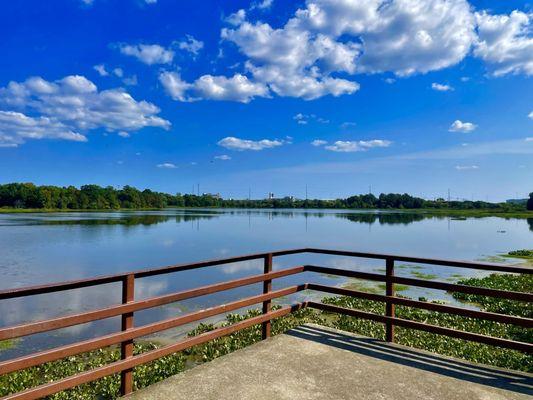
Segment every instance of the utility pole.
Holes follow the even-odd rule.
[[[308,187],[306,183],[305,190],[305,199],[307,202],[308,198]]]
[[[450,190],[451,189],[448,189],[448,201],[449,203],[451,199]]]
[[[200,185],[198,182],[197,187],[197,195],[200,196]]]
[[[251,188],[249,188],[248,199],[249,200],[251,200]]]

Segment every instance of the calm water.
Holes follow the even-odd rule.
[[[496,217],[459,219],[395,213],[378,212],[222,210],[180,210],[149,212],[18,214],[0,214],[0,289],[25,286],[213,258],[298,247],[318,247],[466,260],[481,260],[516,249],[533,247],[533,219],[505,219]],[[39,295],[32,298],[0,301],[0,325],[5,326],[104,306],[120,302],[120,285],[110,284],[103,287],[81,289],[57,294]],[[260,260],[137,280],[135,296],[139,299],[259,273],[263,270]],[[0,353],[0,359],[117,330],[120,321],[115,318],[25,338],[17,348]],[[135,323],[139,325],[261,292],[260,284],[247,287],[186,301],[168,306],[137,313]],[[275,259],[274,269],[305,263],[311,263],[374,272],[383,270],[383,261],[312,255],[296,255]],[[403,265],[398,264],[397,275],[414,276],[419,273],[432,274],[434,279],[449,281],[457,280],[457,274],[471,277],[472,271],[454,268]],[[285,278],[274,282],[274,288],[309,281],[338,285],[350,283],[343,279],[308,274]],[[445,292],[410,288],[403,295],[453,301]],[[300,295],[282,299],[284,303],[291,302]],[[179,331],[173,331],[168,335],[177,335],[191,327],[186,327]]]

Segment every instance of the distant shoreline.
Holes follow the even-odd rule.
[[[533,218],[533,211],[512,211],[488,209],[437,209],[427,208],[413,209],[389,208],[385,209],[371,208],[358,209],[354,208],[266,208],[224,207],[215,206],[210,207],[174,207],[154,208],[129,208],[107,209],[44,209],[38,208],[34,209],[16,208],[0,208],[0,214],[12,214],[39,213],[43,214],[63,212],[65,213],[82,212],[94,213],[98,212],[103,213],[110,212],[160,211],[169,210],[199,210],[203,209],[222,210],[246,210],[269,211],[322,211],[333,211],[356,212],[365,211],[386,212],[412,214],[422,214],[430,216],[480,217],[524,218]]]

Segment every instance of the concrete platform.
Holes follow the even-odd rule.
[[[412,400],[417,399],[498,400],[531,399],[533,394],[533,375],[498,369],[471,363],[347,333],[315,325],[309,324],[227,355],[167,379],[128,396],[127,400],[167,400],[174,399],[197,400],[230,400],[247,399],[251,400],[298,399],[328,400],[333,399]]]

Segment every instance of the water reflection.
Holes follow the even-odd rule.
[[[377,221],[381,225],[387,224],[388,225],[394,225],[398,224],[407,225],[415,222],[424,220],[433,217],[422,214],[396,213],[363,213],[359,214],[337,214],[336,216],[340,218],[344,218],[352,222],[360,223],[373,224]]]
[[[177,223],[211,219],[219,216],[215,214],[209,215],[184,214],[182,215],[167,215],[151,214],[127,215],[101,214],[90,217],[84,214],[83,218],[78,218],[74,216],[66,216],[62,215],[54,219],[55,214],[48,218],[38,218],[34,217],[18,218],[5,224],[10,226],[53,225],[80,225],[84,226],[107,225],[111,225],[134,226],[139,225],[148,226],[166,222],[172,220]]]
[[[372,253],[415,255],[421,257],[472,260],[481,260],[513,250],[531,247],[533,236],[533,218],[525,219],[489,217],[461,219],[408,212],[378,212],[374,210],[319,210],[167,209],[159,211],[77,212],[41,214],[0,214],[0,290],[9,288],[75,279],[180,263],[288,248],[313,247],[351,250]],[[120,302],[120,285],[100,287],[0,302],[0,326],[4,326],[107,306]],[[136,282],[136,299],[174,292],[259,273],[263,268],[260,260],[256,262],[245,262],[157,277],[145,278]],[[31,351],[91,337],[119,329],[117,318],[25,338],[17,349],[0,353],[0,360],[18,351]],[[135,314],[135,324],[140,325],[194,310],[224,303],[261,292],[261,284],[246,287],[141,312]],[[314,264],[382,273],[383,261],[302,254],[275,259],[274,269],[307,264]],[[442,281],[455,281],[458,275],[467,275],[473,271],[450,268],[402,265],[398,263],[398,275],[412,276],[416,273],[432,274]],[[311,276],[297,275],[273,281],[274,289],[309,281],[332,285],[346,285],[346,280],[316,274]],[[446,293],[437,291],[421,292],[411,288],[401,294],[415,298],[419,296],[451,301]]]

